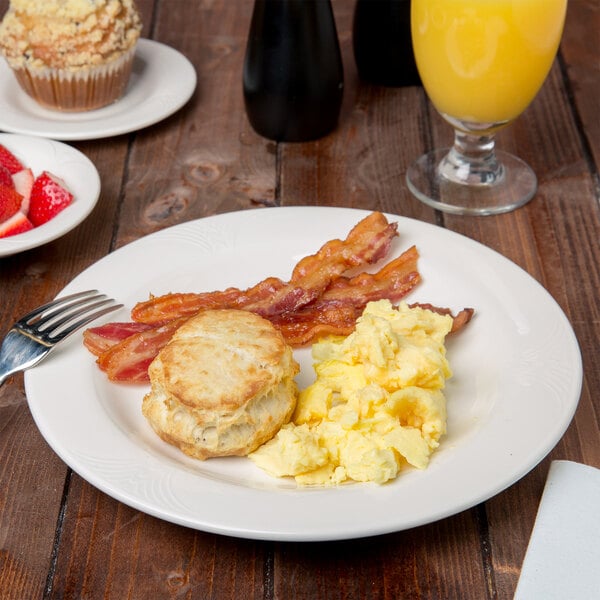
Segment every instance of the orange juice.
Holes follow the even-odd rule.
[[[499,123],[515,119],[532,101],[549,72],[560,41],[568,0],[412,0],[412,35],[416,61],[426,92],[436,108],[442,113],[461,120],[479,123]]]

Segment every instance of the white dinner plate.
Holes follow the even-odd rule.
[[[96,204],[100,193],[100,177],[94,164],[83,154],[69,145],[56,141],[26,136],[9,134],[0,134],[0,143],[10,150],[25,166],[32,169],[35,177],[45,170],[50,172],[63,180],[74,197],[73,202],[48,222],[27,232],[0,239],[0,257],[15,254],[47,243],[63,235],[81,223],[89,214]]]
[[[399,227],[389,258],[415,243],[420,253],[419,269],[424,279],[409,299],[453,308],[474,307],[477,313],[465,329],[448,341],[448,356],[455,375],[447,384],[448,430],[426,471],[408,470],[386,485],[352,483],[333,488],[297,488],[292,481],[270,477],[246,458],[190,459],[158,438],[141,414],[141,402],[147,386],[110,384],[76,335],[40,366],[25,373],[26,390],[34,420],[51,447],[76,472],[105,493],[137,509],[166,520],[200,530],[256,539],[312,541],[361,537],[407,529],[455,514],[495,495],[529,472],[558,442],[572,419],[581,391],[582,371],[579,349],[572,328],[558,305],[534,279],[500,254],[456,233],[419,221],[388,215]],[[252,210],[219,215],[165,229],[119,249],[80,274],[62,293],[97,288],[123,302],[127,308],[111,316],[111,321],[128,320],[128,309],[151,294],[221,289],[228,286],[247,287],[270,275],[288,279],[296,262],[332,238],[343,238],[367,211],[321,207],[290,207]],[[294,353],[302,368],[298,381],[301,388],[314,379],[308,348]]]
[[[197,79],[195,68],[187,58],[171,47],[148,39],[139,39],[131,76],[124,96],[112,104],[96,110],[74,113],[49,110],[44,108],[22,91],[6,61],[0,59],[0,129],[10,132],[33,135],[61,140],[84,140],[105,138],[138,130],[161,121],[181,108],[189,99],[195,90]]]

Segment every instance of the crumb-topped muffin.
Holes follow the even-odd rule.
[[[66,111],[83,111],[99,108],[116,100],[124,93],[131,71],[135,49],[141,30],[141,20],[134,0],[12,0],[0,26],[0,50],[9,64],[22,88],[33,98],[46,107]]]

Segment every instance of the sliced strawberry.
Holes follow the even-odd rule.
[[[12,174],[16,173],[24,168],[23,164],[16,157],[13,153],[0,143],[0,165],[4,166]]]
[[[18,210],[13,216],[0,224],[0,238],[8,237],[31,230],[34,226],[26,216]]]
[[[10,187],[0,185],[0,223],[6,220],[19,211],[23,198],[16,190]]]
[[[14,187],[14,183],[10,171],[4,166],[0,165],[0,185],[3,185],[7,187]]]
[[[45,171],[35,179],[31,191],[28,216],[33,225],[36,227],[45,223],[54,217],[71,203],[73,199],[73,195],[66,189],[64,182],[49,172]]]
[[[25,168],[12,175],[12,182],[16,191],[23,197],[20,209],[26,216],[28,213],[31,193],[34,181],[34,176],[32,170],[29,168]]]

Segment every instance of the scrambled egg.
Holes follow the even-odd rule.
[[[395,309],[387,299],[369,303],[358,321],[354,332],[347,337],[330,337],[313,344],[312,352],[317,380],[300,393],[296,409],[291,422],[283,426],[276,436],[250,455],[251,460],[268,473],[277,477],[293,476],[299,485],[333,485],[349,480],[383,483],[394,478],[407,464],[423,470],[446,430],[446,402],[442,391],[451,371],[445,355],[444,339],[452,327],[452,318],[420,308],[410,308],[404,302]]]

